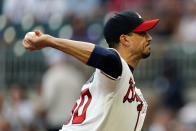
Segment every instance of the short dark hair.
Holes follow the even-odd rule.
[[[120,28],[120,24],[118,24],[118,20],[117,22],[113,16],[112,19],[111,17],[105,25],[104,30],[104,35],[105,39],[108,44],[110,48],[114,48],[120,41],[120,39],[119,39],[122,32],[121,33],[118,29]]]
[[[106,40],[107,44],[108,42],[109,47],[114,48],[120,41],[120,35],[125,34],[126,34],[130,33],[132,29],[133,29],[142,23],[143,21],[142,19],[138,19],[140,20],[136,22],[132,20],[138,18],[138,16],[135,12],[129,11],[123,11],[119,13],[110,18],[107,22],[104,27],[104,36]]]

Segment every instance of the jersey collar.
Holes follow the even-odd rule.
[[[134,70],[134,68],[132,66],[128,65],[130,70],[131,70],[132,74]]]

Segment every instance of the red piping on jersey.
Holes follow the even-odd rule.
[[[138,123],[140,115],[141,110],[140,112],[139,110],[138,115],[135,127],[134,131],[136,131],[136,130]]]

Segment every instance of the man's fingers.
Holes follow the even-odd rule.
[[[24,39],[22,43],[24,47],[25,48],[29,50],[34,50],[35,48],[31,43],[29,40],[25,39]]]
[[[24,39],[22,43],[25,48],[27,48],[29,45],[28,41],[25,39]]]
[[[42,32],[38,31],[40,30],[36,30],[33,32],[29,32],[26,34],[24,39],[22,43],[24,47],[25,48],[30,51],[37,50],[42,49],[40,48],[44,48],[40,45],[39,41],[42,35]]]

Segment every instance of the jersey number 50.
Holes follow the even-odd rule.
[[[91,101],[92,97],[90,93],[89,89],[84,89],[86,90],[82,91],[80,98],[81,98],[81,101],[78,107],[77,106],[77,105],[75,105],[73,110],[74,111],[73,116],[72,124],[73,122],[73,124],[77,124],[81,123],[85,120],[86,116],[86,112],[89,105]],[[79,116],[78,114],[79,110],[82,106],[83,107],[82,114]],[[84,103],[86,97],[85,96],[89,97],[88,98],[88,101]],[[75,109],[76,107],[78,108],[76,109]]]

